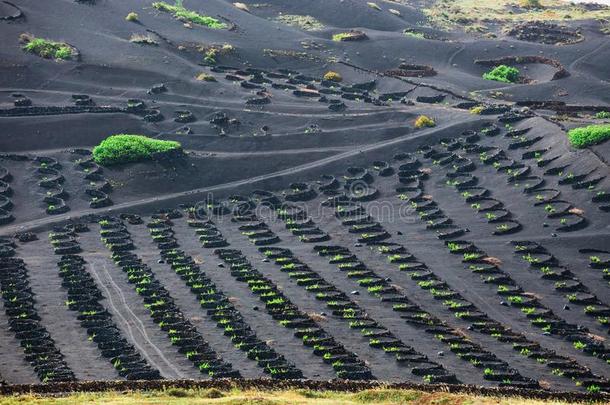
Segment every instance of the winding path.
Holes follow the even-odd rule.
[[[47,226],[87,215],[94,214],[100,215],[120,212],[126,209],[140,207],[150,204],[162,202],[169,202],[196,195],[234,188],[294,174],[315,168],[324,166],[328,164],[393,145],[399,144],[403,142],[428,136],[436,132],[452,128],[477,118],[464,117],[464,119],[413,134],[413,133],[376,143],[363,146],[357,146],[351,150],[301,165],[262,175],[207,187],[153,197],[117,204],[106,210],[96,210],[90,209],[78,211],[73,211],[69,213],[22,223],[6,227],[0,231],[0,235],[10,235],[16,232],[30,231]]]

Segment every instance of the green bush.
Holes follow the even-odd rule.
[[[60,59],[65,60],[70,59],[73,55],[74,49],[67,44],[62,42],[57,42],[41,38],[37,38],[27,34],[21,34],[21,41],[24,43],[23,48],[26,52],[32,53],[44,58],[51,59]]]
[[[568,138],[572,146],[576,148],[582,148],[600,143],[605,140],[610,139],[610,124],[605,124],[601,125],[592,125],[585,127],[577,128],[573,129],[568,132]]]
[[[204,61],[206,65],[212,66],[217,64],[217,57],[231,54],[235,51],[235,47],[229,44],[225,44],[221,46],[217,45],[214,45],[208,48],[204,52]]]
[[[418,39],[426,39],[425,35],[423,33],[412,30],[405,30],[404,33],[407,36]]]
[[[608,111],[601,111],[597,113],[596,113],[595,117],[598,119],[610,119],[610,112]]]
[[[499,65],[489,72],[482,75],[485,80],[490,80],[497,81],[507,83],[513,83],[517,81],[519,77],[520,72],[517,68],[511,67],[504,65]]]
[[[134,12],[129,12],[131,13],[128,13],[125,19],[130,22],[136,22],[140,19],[139,18],[138,14]]]
[[[110,165],[149,160],[154,153],[169,151],[175,149],[182,150],[180,143],[173,141],[166,141],[153,139],[139,135],[134,135],[120,134],[108,137],[93,149],[93,155],[95,162],[101,165]]]
[[[182,0],[176,0],[175,5],[171,5],[165,2],[156,2],[152,3],[153,7],[160,11],[171,13],[176,18],[186,22],[187,21],[214,29],[223,29],[227,28],[227,25],[215,18],[208,16],[202,15],[194,11],[186,9],[182,4]]]
[[[364,40],[368,38],[365,33],[364,33],[360,31],[351,31],[347,32],[344,32],[332,35],[332,40],[337,42],[344,41],[353,41]]]
[[[334,34],[332,38],[333,40],[338,42],[350,37],[352,35],[349,33],[337,33],[339,34]]]

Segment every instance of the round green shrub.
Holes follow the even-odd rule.
[[[487,80],[491,80],[496,81],[507,83],[513,83],[517,81],[520,73],[518,69],[516,68],[504,65],[499,65],[487,73],[483,74],[483,78]]]
[[[573,129],[568,132],[568,138],[571,145],[576,148],[582,148],[600,143],[610,138],[610,124],[604,124],[602,125],[592,125],[585,127],[577,128]]]
[[[182,150],[181,144],[174,141],[166,141],[153,139],[140,135],[119,134],[108,137],[93,149],[93,156],[96,163],[106,166],[141,161],[150,159],[154,153],[164,152],[172,150]]]
[[[126,21],[132,22],[136,22],[139,20],[139,16],[138,14],[134,12],[129,12],[131,13],[128,13],[126,17],[125,16]]]

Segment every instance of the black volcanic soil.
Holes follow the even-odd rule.
[[[100,239],[100,216],[139,215],[148,224],[159,210],[179,209],[183,216],[170,222],[177,245],[225,295],[259,341],[300,370],[305,379],[326,380],[342,376],[290,329],[284,328],[243,280],[239,280],[211,248],[203,248],[184,208],[205,200],[217,200],[233,210],[243,196],[257,209],[249,222],[265,221],[274,247],[284,247],[383,328],[382,339],[391,335],[422,358],[396,361],[392,351],[384,352],[316,296],[303,282],[264,256],[233,214],[216,215],[212,206],[205,206],[230,249],[236,249],[293,304],[292,309],[306,315],[378,380],[422,382],[453,375],[459,383],[490,386],[540,387],[554,391],[610,390],[610,327],[610,217],[609,142],[582,151],[570,148],[564,129],[593,121],[594,111],[610,110],[610,45],[595,22],[575,22],[585,40],[560,46],[520,40],[509,36],[493,40],[421,26],[426,17],[417,7],[390,2],[377,11],[361,1],[287,1],[247,2],[250,13],[234,7],[230,0],[184,1],[184,6],[225,21],[230,29],[214,30],[194,24],[189,26],[141,0],[78,2],[70,0],[24,0],[17,2],[24,17],[0,21],[0,191],[1,277],[9,277],[12,260],[22,258],[37,316],[77,380],[114,380],[122,377],[66,305],[68,291],[62,281],[49,233],[70,222],[89,223],[89,231],[67,236],[77,242],[87,271],[102,294],[99,303],[110,312],[116,329],[148,365],[166,379],[207,379],[154,321],[134,285]],[[269,377],[262,366],[240,351],[201,305],[200,299],[163,258],[146,225],[122,216],[136,254],[173,299],[173,303],[219,357],[245,378]],[[406,314],[371,293],[371,289],[312,249],[316,245],[348,247],[366,269],[445,325],[458,346],[441,332],[405,321]],[[102,169],[90,161],[89,151],[106,136],[127,132],[182,142],[186,155]],[[372,232],[409,250],[441,283],[439,290],[458,294],[476,313],[507,328],[503,333],[484,333],[433,293],[420,274],[402,270],[365,241]],[[0,379],[10,384],[44,382],[24,355],[25,344],[14,331],[9,292],[3,291],[3,309],[0,313]],[[308,233],[295,235],[260,199],[262,189],[275,194],[280,202],[299,202],[327,240],[306,244]],[[558,67],[539,63],[515,64],[527,80],[513,85],[481,79],[487,68],[474,61],[533,55],[556,61],[570,74],[552,81]],[[18,41],[21,32],[68,43],[81,51],[79,61],[54,61],[23,52]],[[505,280],[487,279],[465,267],[462,254],[450,254],[444,242],[453,240],[470,242],[500,265]],[[323,204],[330,196],[344,194],[361,204],[372,230],[357,233],[341,222],[341,214]],[[552,270],[565,274],[560,280],[545,276],[514,250],[513,241],[536,242],[555,258]],[[515,304],[524,299],[536,298],[538,312],[571,331],[542,329]],[[312,15],[324,28],[307,32],[275,21],[279,14]],[[426,77],[392,77],[383,73],[398,69],[402,63],[430,66],[437,74]],[[233,49],[219,54],[215,66],[204,63],[204,50],[227,44]],[[363,31],[367,40],[336,42],[331,36],[352,30]],[[488,363],[481,364],[470,350],[458,356],[463,339],[478,347]],[[536,357],[534,343],[562,361],[555,367]],[[495,207],[486,211],[466,198],[465,192],[485,192],[484,203]],[[414,120],[422,113],[435,119],[435,128],[415,129]],[[511,341],[502,339],[510,330],[532,346],[516,350]],[[157,45],[130,43],[131,34],[149,34]],[[328,70],[340,73],[344,81],[332,84],[321,79]],[[504,285],[515,286],[516,302],[497,292]],[[404,29],[423,29],[432,40],[404,35]],[[14,235],[32,231],[38,239],[30,242],[15,241]],[[192,113],[191,122],[176,122],[179,111]],[[534,110],[520,110],[515,104],[544,103]],[[138,12],[139,23],[124,20],[130,11]],[[568,284],[585,298],[574,303]],[[215,82],[195,79],[202,72],[214,76]],[[0,17],[15,10],[0,2]],[[479,115],[468,110],[477,105],[489,107]],[[502,224],[515,227],[513,233],[501,234]],[[335,187],[321,187],[330,177],[336,177]],[[487,369],[508,373],[496,379]],[[484,160],[488,155],[500,156],[495,164]],[[569,375],[578,367],[577,386]],[[590,256],[599,256],[606,262],[595,264]],[[448,221],[432,230],[434,220]],[[443,239],[444,229],[457,233]]]

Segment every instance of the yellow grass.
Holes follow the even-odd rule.
[[[540,0],[541,8],[522,8],[522,12],[515,13],[511,11],[511,6],[521,6],[521,0],[495,0],[491,1],[469,0],[446,0],[433,2],[429,7],[425,8],[424,12],[434,24],[444,27],[463,24],[468,21],[473,22],[483,22],[487,20],[493,20],[505,22],[540,21],[562,21],[592,19],[610,18],[610,10],[602,10],[588,11],[583,6],[573,5],[563,0]]]
[[[93,404],[136,405],[158,404],[177,405],[197,405],[201,404],[230,405],[247,404],[270,405],[344,405],[377,404],[381,405],[398,404],[408,404],[419,405],[430,404],[463,405],[565,405],[569,402],[535,400],[519,398],[493,397],[459,394],[437,393],[428,393],[412,390],[380,389],[367,390],[356,393],[344,393],[329,391],[293,390],[280,391],[234,390],[227,392],[222,392],[215,389],[196,389],[192,390],[172,388],[163,391],[85,393],[58,397],[27,395],[0,397],[0,405],[33,404],[41,405]]]

